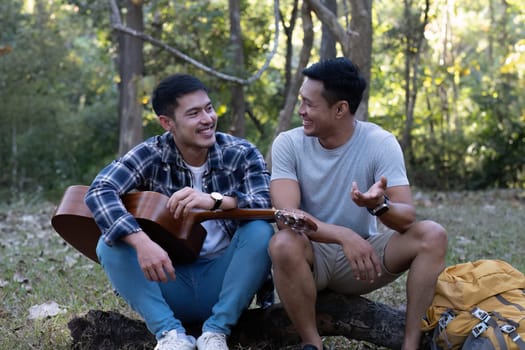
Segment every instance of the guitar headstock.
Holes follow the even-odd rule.
[[[317,226],[315,222],[301,212],[299,212],[293,209],[282,209],[275,212],[275,217],[277,221],[289,227],[294,231],[300,234],[305,234],[307,235],[313,232],[317,231]]]

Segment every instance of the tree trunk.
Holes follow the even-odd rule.
[[[244,57],[242,36],[242,32],[240,22],[240,2],[237,0],[229,0],[230,26],[230,38],[232,61],[232,65],[235,75],[240,75],[244,69]],[[245,137],[245,111],[246,109],[244,95],[244,89],[241,84],[233,83],[231,90],[232,123],[229,131],[234,135],[241,137]]]
[[[142,141],[143,136],[142,129],[142,105],[139,97],[137,93],[138,89],[138,84],[142,78],[143,70],[143,41],[135,37],[123,34],[119,34],[119,71],[121,80],[119,86],[119,129],[120,133],[119,142],[119,154],[121,155],[125,153],[135,145]],[[143,24],[142,1],[134,1],[128,0],[126,3],[126,22],[128,27],[141,32],[143,31]]]
[[[330,30],[336,39],[341,45],[344,56],[350,58],[360,69],[364,77],[370,86],[371,70],[372,32],[372,0],[355,0],[351,1],[351,13],[352,17],[349,30],[342,27],[338,21],[337,16],[332,13],[328,8],[321,3],[321,0],[304,0],[307,1],[323,24]],[[356,117],[361,120],[367,120],[368,108],[369,89],[367,89],[364,94],[360,107],[356,113]]]
[[[405,316],[403,311],[394,309],[387,305],[371,301],[362,297],[349,297],[329,292],[323,292],[318,295],[317,310],[317,326],[321,336],[342,336],[350,339],[367,341],[377,345],[397,349],[401,348],[404,331]],[[245,312],[239,321],[230,339],[231,344],[239,343],[247,347],[253,343],[265,342],[275,349],[282,349],[283,346],[297,344],[301,342],[282,305],[278,304],[266,309],[255,309]]]
[[[276,136],[283,131],[289,129],[292,117],[297,100],[298,92],[303,80],[303,75],[302,71],[308,63],[313,45],[314,36],[313,29],[313,25],[309,5],[304,1],[301,10],[304,36],[303,45],[300,52],[299,59],[296,71],[290,82],[290,86],[287,92],[285,100],[285,104],[278,117],[278,125],[274,135]],[[271,144],[265,158],[269,168],[271,168]]]
[[[403,310],[398,310],[382,303],[374,302],[362,297],[349,297],[329,292],[325,292],[318,295],[317,314],[318,330],[322,336],[342,336],[350,339],[366,341],[389,349],[401,349],[404,332],[405,314]],[[68,324],[72,338],[72,348],[79,350],[95,349],[99,350],[123,348],[130,349],[142,349],[154,346],[155,340],[142,321],[130,319],[118,313],[92,310],[83,316],[73,318]],[[254,349],[281,349],[286,346],[298,344],[300,340],[281,305],[277,304],[265,309],[248,309],[241,317],[228,340],[231,347],[237,344]],[[200,325],[186,325],[187,331],[195,336],[200,334]],[[429,336],[425,335],[421,349],[428,349]]]
[[[280,14],[280,18],[284,33],[286,37],[286,46],[285,53],[286,51],[285,62],[284,75],[285,79],[284,92],[284,96],[287,96],[291,84],[292,76],[293,49],[293,35],[295,27],[296,22],[298,17],[298,0],[294,0],[291,12],[289,17],[288,24],[286,22],[284,16],[282,12]]]
[[[337,53],[336,48],[336,44],[335,37],[327,26],[323,24],[322,27],[322,34],[320,54],[320,59],[322,60],[330,58],[335,58]],[[331,12],[337,17],[337,0],[322,0],[322,2],[327,9]]]
[[[419,66],[425,40],[424,35],[425,29],[428,23],[430,4],[429,0],[426,0],[424,9],[414,12],[412,8],[412,2],[404,0],[404,12],[407,23],[405,30],[405,97],[405,112],[406,118],[401,143],[403,149],[409,162],[413,164],[412,134],[411,134],[414,122],[414,113],[419,85]]]
[[[356,118],[360,120],[368,120],[368,102],[370,93],[371,75],[372,49],[373,34],[372,21],[372,0],[351,0],[351,7],[350,36],[350,52],[349,57],[353,62],[357,64],[368,84],[368,88],[364,91],[363,99],[356,113]]]

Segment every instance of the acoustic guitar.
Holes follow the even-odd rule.
[[[175,219],[166,207],[168,197],[160,193],[149,191],[127,193],[122,198],[123,203],[130,214],[134,216],[144,232],[154,241],[166,250],[172,262],[178,264],[191,263],[197,259],[206,236],[206,231],[200,222],[213,219],[225,219],[248,220],[254,219],[279,220],[297,230],[307,229],[314,231],[318,228],[313,221],[296,215],[293,211],[266,209],[237,209],[212,211],[204,210],[198,211],[196,210],[181,218]],[[89,208],[85,204],[84,199],[89,186],[74,185],[67,188],[51,220],[52,226],[64,240],[88,258],[98,263],[96,248],[101,232],[95,221]]]

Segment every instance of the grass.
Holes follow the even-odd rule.
[[[0,350],[54,349],[70,349],[71,341],[67,324],[73,316],[85,314],[89,309],[114,310],[132,317],[137,317],[122,301],[114,295],[100,266],[81,255],[63,241],[53,230],[50,223],[55,204],[22,198],[16,203],[0,204]],[[525,269],[524,247],[525,195],[524,190],[500,190],[498,191],[439,193],[414,192],[419,219],[432,219],[442,224],[449,233],[449,250],[447,258],[447,265],[480,259],[505,259],[524,273]],[[367,296],[394,306],[402,306],[404,302],[404,276],[398,281]],[[62,313],[39,319],[29,319],[31,307],[56,301]],[[333,337],[326,339],[326,345],[333,349],[376,349],[373,345]]]

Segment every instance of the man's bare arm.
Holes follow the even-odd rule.
[[[297,181],[289,179],[279,179],[275,180],[272,180],[270,184],[270,191],[272,202],[273,207],[277,209],[294,209],[299,208],[301,196],[300,191],[299,185]]]

